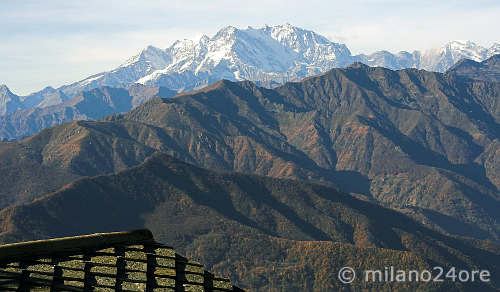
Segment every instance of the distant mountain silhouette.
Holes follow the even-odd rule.
[[[176,92],[163,87],[154,88],[136,84],[127,89],[104,87],[93,89],[89,91],[83,92],[72,98],[59,103],[51,104],[48,102],[43,106],[27,109],[15,111],[7,115],[0,116],[0,139],[7,140],[15,140],[32,135],[46,128],[74,120],[95,120],[114,113],[120,113],[127,112],[153,97],[169,97],[174,96]],[[52,97],[57,95],[53,94]]]

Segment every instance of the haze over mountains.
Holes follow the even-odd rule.
[[[392,53],[385,51],[379,51],[369,55],[353,55],[346,45],[333,42],[314,32],[286,24],[271,27],[239,29],[230,26],[222,29],[212,37],[204,36],[197,40],[180,40],[165,49],[149,46],[120,66],[112,70],[93,75],[83,80],[56,89],[49,87],[25,97],[8,94],[5,89],[0,90],[0,115],[10,114],[19,109],[29,109],[35,107],[44,107],[61,103],[84,91],[104,86],[115,87],[126,87],[134,83],[138,83],[154,87],[165,87],[178,92],[197,89],[222,79],[226,79],[234,81],[249,80],[266,87],[272,87],[288,81],[297,81],[305,77],[321,73],[336,67],[343,67],[358,61],[371,66],[380,66],[392,69],[417,68],[431,71],[444,72],[463,57],[476,61],[482,61],[500,52],[500,44],[496,43],[488,49],[469,41],[452,41],[439,48],[431,49],[424,52],[419,51]]]
[[[9,115],[0,116],[0,139],[9,140],[14,140],[32,135],[45,128],[57,125],[74,120],[95,120],[114,113],[121,113],[126,112],[143,103],[153,97],[161,97],[165,98],[173,96],[176,92],[163,87],[147,87],[140,84],[133,84],[126,89],[122,88],[113,88],[105,86],[80,93],[71,99],[63,102],[30,109],[19,110]]]

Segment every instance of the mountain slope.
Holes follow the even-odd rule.
[[[76,121],[45,130],[36,135],[14,143],[8,142],[0,143],[0,157],[1,162],[0,175],[0,209],[12,204],[27,202],[48,192],[53,191],[70,182],[82,176],[93,175],[113,172],[117,169],[121,169],[138,164],[153,152],[150,148],[128,139],[118,139],[113,132],[109,131],[105,134],[86,126],[86,122]],[[120,128],[114,127],[115,132],[122,132]]]
[[[500,82],[500,55],[495,55],[488,59],[481,62],[477,62],[472,60],[464,59],[460,61],[450,68],[447,72],[448,74],[452,74],[478,80],[490,81],[495,82]]]
[[[362,54],[355,56],[356,60],[361,62],[370,66],[375,66],[384,67],[395,70],[409,68],[415,68],[438,72],[445,72],[456,63],[462,59],[467,59],[480,62],[500,53],[500,43],[495,43],[489,49],[470,41],[451,41],[440,47],[433,48],[423,51],[413,51],[412,53],[404,51],[395,54],[385,51],[379,51],[369,55]]]
[[[69,99],[61,90],[60,90],[49,86],[38,92],[25,96],[21,97],[22,102],[24,107],[28,109],[36,107],[42,108],[53,105],[59,104]]]
[[[79,176],[102,174],[116,171],[139,163],[152,152],[161,151],[187,162],[213,169],[231,170],[268,176],[322,182],[338,187],[357,196],[409,214],[421,222],[447,233],[499,240],[500,236],[499,214],[500,206],[499,144],[500,123],[499,84],[460,78],[455,76],[412,69],[396,71],[356,64],[348,68],[331,70],[327,73],[271,90],[259,87],[252,83],[222,81],[204,89],[167,99],[153,99],[124,115],[114,115],[97,122],[77,122],[44,131],[28,139],[7,145],[20,151],[0,156],[0,161],[22,154],[25,146],[38,142],[30,163],[45,166],[51,166]],[[14,187],[35,196],[47,191],[22,185]],[[15,163],[3,169],[5,176],[19,168]],[[18,192],[6,191],[5,197],[18,198]]]
[[[103,87],[90,90],[79,94],[73,98],[60,103],[51,99],[45,99],[38,107],[30,109],[20,110],[4,116],[0,116],[0,139],[9,140],[15,140],[32,135],[47,127],[53,126],[74,120],[95,120],[114,113],[121,113],[126,112],[155,96],[167,98],[177,93],[162,87],[156,88],[152,88],[139,85],[133,85],[128,89]],[[55,93],[51,93],[50,97],[60,97],[61,91],[56,91]]]
[[[500,247],[484,242],[463,240],[447,237],[426,228],[403,215],[370,203],[364,202],[325,186],[232,173],[216,172],[194,167],[162,154],[155,154],[140,166],[112,175],[80,180],[31,203],[5,209],[0,212],[0,241],[5,242],[54,237],[93,232],[107,232],[127,228],[146,227],[152,230],[157,240],[170,244],[187,255],[198,258],[212,270],[226,273],[238,285],[258,291],[296,291],[309,287],[311,291],[335,290],[343,287],[336,278],[336,272],[343,265],[351,265],[357,269],[378,268],[383,270],[384,265],[395,265],[400,269],[430,268],[434,265],[467,269],[479,268],[494,271],[499,269]],[[413,291],[459,291],[463,289],[488,292],[498,285],[500,279],[494,273],[490,283],[423,283],[409,284]],[[369,284],[358,281],[350,287],[356,290],[366,286],[384,291],[404,291],[408,284],[384,283]]]
[[[20,109],[23,107],[20,98],[16,95],[11,92],[8,87],[4,85],[0,85],[0,116],[8,114]]]
[[[256,136],[250,138],[244,124],[240,130],[232,129],[234,136],[224,138],[226,129],[220,128],[217,141],[211,131],[204,131],[201,124],[195,129],[162,128],[140,122],[124,120],[113,121],[118,116],[110,116],[108,121],[93,122],[89,121],[75,121],[45,130],[33,136],[17,142],[0,143],[0,153],[1,169],[0,182],[4,187],[0,189],[0,209],[15,203],[25,202],[68,183],[78,177],[112,173],[140,163],[153,152],[158,151],[167,152],[183,160],[205,164],[218,169],[237,169],[243,171],[278,177],[290,177],[306,179],[331,180],[329,173],[324,173],[310,160],[289,145],[282,145],[279,140],[262,131],[257,131],[263,138]],[[162,101],[155,98],[149,105]],[[216,142],[218,146],[212,147],[209,141]],[[172,114],[171,119],[175,122],[176,116]]]
[[[450,232],[486,236],[481,230],[487,229],[498,237],[497,212],[499,207],[498,174],[495,161],[498,147],[498,103],[489,103],[499,98],[498,84],[454,83],[458,81],[444,75],[413,70],[396,72],[385,69],[359,66],[340,70],[333,70],[321,76],[308,79],[300,83],[291,83],[272,91],[258,88],[249,83],[226,83],[158,105],[148,104],[123,116],[127,120],[140,121],[169,130],[171,136],[182,148],[190,150],[192,162],[207,167],[229,169],[275,176],[277,174],[263,170],[243,157],[252,151],[247,146],[242,154],[235,147],[231,151],[234,156],[225,154],[221,146],[233,134],[222,129],[234,128],[261,129],[305,156],[316,173],[315,179],[332,181],[343,189],[363,194],[369,198],[378,200],[389,206],[413,213],[422,220],[439,226]],[[197,143],[176,138],[176,129],[193,132],[202,132],[206,138],[199,138]],[[262,134],[257,130],[244,135],[253,136]],[[366,183],[348,182],[355,177]],[[265,136],[258,136],[257,141],[266,141]],[[434,215],[436,211],[445,218]],[[189,148],[194,144],[200,148]]]

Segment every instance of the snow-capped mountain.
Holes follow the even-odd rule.
[[[197,40],[181,40],[164,49],[149,46],[114,70],[97,74],[81,81],[61,88],[65,94],[71,96],[81,91],[103,86],[124,87],[132,83],[138,83],[150,86],[164,86],[180,92],[199,88],[221,79],[254,81],[261,85],[270,86],[320,73],[335,67],[341,67],[359,61],[371,66],[382,66],[392,69],[415,68],[433,71],[444,72],[459,60],[465,57],[479,62],[500,52],[500,44],[496,44],[488,49],[469,41],[452,41],[442,47],[423,51],[393,53],[386,51],[379,51],[369,55],[353,55],[345,45],[333,42],[314,32],[286,24],[259,28],[239,29],[231,26],[225,27],[210,38],[204,35]]]
[[[464,58],[473,60],[479,62],[487,58],[488,49],[478,45],[470,41],[453,41],[440,48],[428,50],[422,56],[419,68],[423,69],[444,72],[458,61]]]
[[[239,29],[229,26],[221,30],[211,38],[206,35],[197,40],[186,40],[178,41],[168,48],[163,50],[150,46],[143,50],[116,69],[95,75],[81,81],[62,88],[63,92],[70,95],[83,90],[105,85],[109,86],[122,87],[134,82],[152,86],[162,85],[180,91],[195,89],[224,78],[232,80],[251,80],[261,82],[273,82],[280,83],[320,73],[334,67],[346,66],[352,62],[352,55],[345,45],[332,42],[324,37],[313,32],[287,24],[272,27],[268,26],[258,29],[253,28]]]
[[[411,53],[404,51],[394,54],[387,51],[379,51],[369,55],[362,54],[355,56],[362,62],[371,66],[380,66],[392,69],[417,68],[431,71],[444,72],[451,67],[457,62],[462,59],[469,59],[478,62],[480,62],[492,56],[500,53],[500,43],[496,43],[488,49],[473,42],[469,41],[452,41],[440,47],[430,49],[423,52],[415,51]]]
[[[486,58],[489,58],[495,55],[496,55],[500,54],[500,43],[494,43],[488,50],[486,56]]]
[[[383,51],[378,51],[369,55],[361,54],[354,57],[357,61],[361,62],[370,66],[374,66],[385,67],[393,69],[410,68],[417,68],[420,61],[420,52],[409,53],[404,51],[394,54],[388,51],[382,50]]]
[[[335,67],[343,67],[359,61],[371,66],[381,66],[393,69],[415,68],[441,72],[445,71],[462,58],[467,58],[477,61],[482,61],[496,54],[500,54],[500,43],[495,44],[488,49],[469,41],[452,41],[441,47],[423,51],[393,53],[386,51],[378,51],[369,55],[352,55],[346,45],[333,42],[315,32],[296,27],[289,24],[241,29],[230,26],[223,28],[212,37],[203,36],[196,40],[180,40],[165,49],[149,46],[114,70],[93,75],[83,80],[55,89],[50,87],[26,97],[19,97],[23,108],[44,107],[59,104],[70,99],[81,92],[104,86],[117,87],[127,87],[135,83],[156,87],[161,86],[180,92],[200,88],[221,79],[238,80],[251,80],[260,85],[270,87],[323,72]],[[6,107],[0,103],[0,115],[7,112]],[[15,102],[11,102],[10,108],[15,108]]]

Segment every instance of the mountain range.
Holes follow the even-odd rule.
[[[258,29],[225,28],[212,38],[202,37],[199,42],[181,41],[164,50],[150,47],[118,68],[58,89],[48,87],[27,97],[18,97],[5,86],[0,87],[4,113],[0,118],[0,137],[13,141],[0,144],[0,243],[147,227],[155,233],[155,238],[204,263],[210,270],[230,276],[235,284],[253,291],[499,291],[500,285],[500,176],[500,56],[493,48],[479,48],[471,43],[451,43],[440,51],[391,54],[386,52],[352,56],[348,49],[316,34],[288,25]],[[358,271],[391,266],[402,269],[431,269],[435,266],[468,270],[487,269],[493,273],[490,283],[470,282],[365,283],[361,281],[342,286],[335,273],[343,266],[352,266]],[[445,73],[422,70],[422,66],[431,66]],[[367,66],[383,62],[390,68]],[[261,76],[255,82],[246,80],[251,76]]]
[[[66,94],[71,95],[84,90],[102,86],[122,87],[132,83],[138,83],[150,86],[162,86],[181,92],[200,88],[222,79],[236,81],[249,80],[268,87],[290,81],[296,81],[309,76],[319,74],[336,67],[343,67],[356,62],[362,62],[371,66],[380,66],[392,69],[417,68],[431,71],[444,72],[463,57],[477,61],[482,61],[496,54],[500,54],[500,43],[496,43],[488,49],[469,41],[453,41],[440,48],[433,49],[423,52],[415,51],[411,53],[401,52],[394,54],[383,50],[369,55],[352,55],[346,45],[333,42],[314,32],[286,24],[271,27],[239,29],[229,26],[222,29],[211,38],[205,35],[196,40],[180,40],[165,49],[149,46],[114,70],[97,74],[80,81],[60,88]]]
[[[441,47],[425,51],[401,52],[394,54],[387,51],[379,51],[372,54],[353,55],[345,44],[335,43],[314,32],[290,25],[285,24],[270,27],[239,29],[229,26],[222,29],[212,37],[204,35],[196,40],[182,40],[174,42],[170,47],[163,49],[149,46],[117,68],[109,71],[96,74],[77,82],[56,89],[49,87],[27,96],[17,96],[8,91],[4,85],[0,91],[0,115],[10,114],[19,109],[30,109],[34,107],[44,107],[61,103],[84,91],[104,86],[113,87],[127,87],[131,84],[138,83],[154,87],[165,87],[178,92],[197,89],[222,79],[226,79],[234,81],[249,80],[266,87],[271,87],[290,81],[297,81],[308,76],[322,73],[332,68],[343,67],[356,62],[362,62],[371,66],[380,66],[392,69],[417,68],[431,71],[444,72],[462,58],[481,61],[500,53],[500,43],[496,43],[489,48],[485,48],[470,41],[452,41]]]
[[[350,266],[359,271],[392,266],[396,269],[431,269],[435,266],[468,270],[482,269],[492,271],[500,270],[500,246],[483,241],[448,237],[429,229],[399,213],[339,192],[330,187],[302,182],[203,169],[179,161],[167,155],[156,153],[138,166],[110,175],[81,179],[30,203],[0,210],[0,242],[6,242],[66,236],[91,232],[106,232],[134,228],[150,228],[160,242],[167,242],[192,258],[198,259],[215,272],[228,276],[241,287],[254,291],[340,291],[348,287],[353,291],[372,289],[379,291],[492,291],[499,287],[500,279],[493,271],[489,282],[471,281],[463,283],[457,281],[400,283],[391,281],[370,283],[359,280],[347,286],[337,281],[337,271],[344,266]]]
[[[337,187],[358,197],[404,212],[428,226],[446,233],[499,241],[500,237],[499,213],[500,165],[499,147],[500,133],[500,83],[474,80],[460,76],[410,69],[395,71],[356,63],[350,67],[332,70],[320,75],[272,89],[261,88],[250,82],[221,81],[203,89],[166,99],[154,98],[125,114],[115,114],[97,121],[75,121],[48,129],[20,141],[0,144],[0,157],[2,186],[0,208],[16,202],[25,202],[57,189],[79,177],[112,173],[142,163],[146,157],[158,151],[167,153],[183,161],[212,169],[229,170],[268,176],[320,182]],[[17,178],[25,183],[13,183]]]
[[[500,82],[500,58],[499,54],[494,56],[481,62],[477,62],[469,59],[463,59],[458,62],[448,70],[449,74],[452,74],[476,80],[496,82]]]
[[[74,120],[95,120],[111,114],[127,112],[153,97],[161,97],[165,98],[173,96],[176,92],[163,87],[147,87],[140,84],[133,84],[126,89],[122,88],[113,88],[105,86],[82,92],[70,99],[63,102],[30,109],[19,110],[11,114],[0,117],[0,139],[7,140],[15,140],[32,135],[45,128],[57,125]]]

